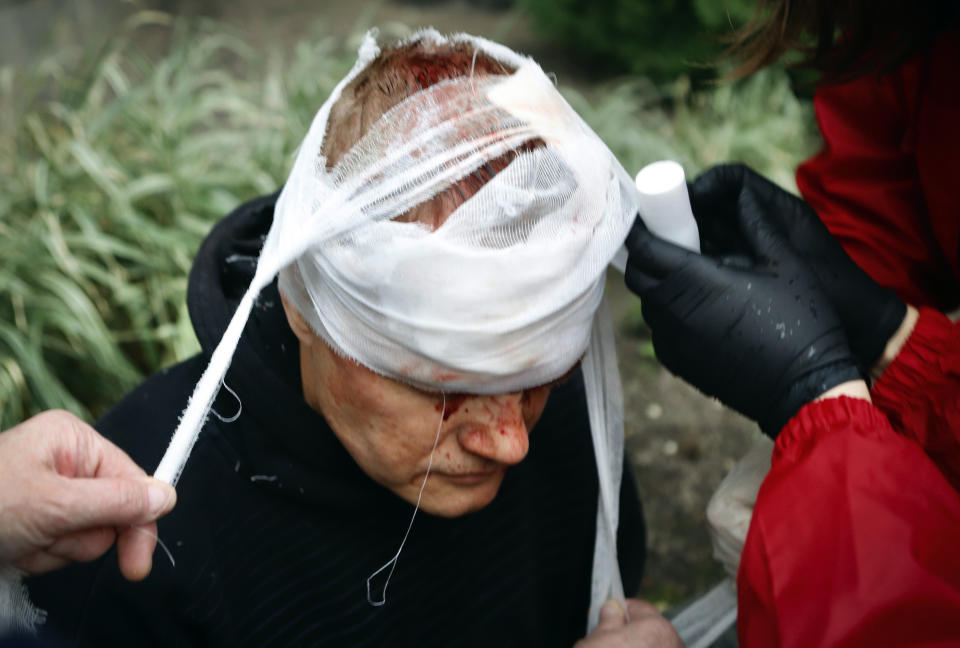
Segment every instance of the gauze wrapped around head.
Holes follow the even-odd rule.
[[[428,29],[413,36],[431,44],[466,44],[514,71],[509,74],[490,76],[471,75],[439,82],[412,95],[384,113],[331,169],[323,152],[331,109],[344,89],[380,53],[371,34],[364,41],[357,64],[317,113],[280,196],[254,279],[186,410],[157,476],[175,482],[228,366],[256,293],[280,273],[280,291],[331,348],[376,372],[426,390],[494,394],[536,387],[564,375],[585,353],[584,366],[601,489],[597,551],[608,556],[595,558],[592,620],[605,597],[621,595],[615,557],[616,507],[622,457],[622,406],[609,326],[594,326],[601,315],[605,269],[625,239],[638,208],[633,182],[607,148],[562,98],[535,62],[487,40],[461,35],[445,38]],[[451,213],[439,228],[392,220],[443,192],[485,164],[514,151],[511,162]]]
[[[275,216],[278,221],[303,219],[303,214],[325,209],[314,190],[296,191],[329,183],[332,195],[353,184],[368,217],[388,204],[396,217],[398,197],[406,191],[415,195],[403,207],[413,207],[488,161],[536,137],[545,145],[523,152],[450,215],[436,232],[418,224],[379,220],[309,248],[281,273],[280,290],[331,347],[377,372],[424,389],[477,393],[504,393],[543,384],[566,373],[587,349],[592,320],[602,295],[602,272],[621,243],[635,213],[630,180],[595,134],[572,112],[537,65],[513,60],[513,76],[465,77],[444,81],[415,94],[384,114],[329,172],[320,161],[325,128],[315,124],[278,203]],[[417,183],[412,189],[402,186],[407,177]]]

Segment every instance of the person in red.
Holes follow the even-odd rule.
[[[960,62],[956,3],[797,3],[783,0],[771,4],[768,27],[754,31],[753,68],[760,67],[802,41],[803,33],[821,35],[809,58],[833,83],[819,88],[814,102],[824,139],[823,151],[799,169],[797,179],[807,204],[739,164],[713,167],[691,185],[691,201],[701,229],[703,256],[692,254],[651,236],[639,222],[628,241],[627,285],[641,297],[658,358],[670,370],[758,422],[775,441],[771,469],[759,492],[738,575],[738,629],[741,646],[960,646],[960,366],[960,328],[941,313],[960,305],[960,95],[952,68]]]

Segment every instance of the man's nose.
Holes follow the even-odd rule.
[[[525,457],[529,449],[529,437],[523,415],[522,400],[522,392],[493,396],[478,396],[469,408],[480,415],[465,425],[458,433],[460,444],[471,453],[505,465],[515,465]]]

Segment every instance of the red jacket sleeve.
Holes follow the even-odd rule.
[[[775,445],[771,470],[760,490],[742,557],[738,579],[739,641],[744,648],[797,647],[960,646],[960,497],[917,444],[897,434],[878,410],[865,400],[840,398],[807,404],[780,434]]]
[[[960,327],[942,314],[931,309],[921,309],[918,321],[912,333],[894,360],[871,388],[873,402],[886,416],[897,432],[916,441],[933,460],[956,489],[960,492]]]
[[[854,261],[880,284],[893,289],[908,303],[948,310],[956,305],[958,294],[953,271],[934,230],[916,157],[918,104],[925,88],[926,60],[921,55],[882,80],[867,76],[844,84],[818,88],[814,101],[817,119],[825,143],[820,153],[799,167],[796,177],[799,190]]]

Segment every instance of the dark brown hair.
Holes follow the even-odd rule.
[[[771,64],[788,52],[799,52],[801,60],[793,65],[819,70],[823,82],[839,82],[874,73],[881,74],[891,71],[910,57],[926,48],[938,34],[956,24],[959,2],[955,0],[914,0],[910,2],[891,0],[759,0],[756,14],[748,24],[734,32],[729,40],[732,44],[728,51],[741,63],[727,78],[743,77]]]

